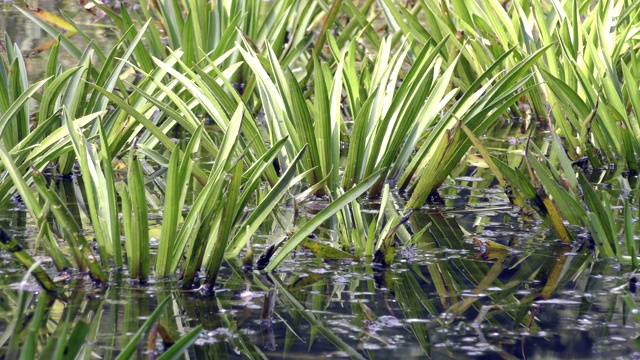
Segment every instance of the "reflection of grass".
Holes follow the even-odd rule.
[[[27,290],[19,290],[14,293],[6,290],[3,295],[3,302],[12,308],[11,320],[0,338],[0,354],[6,359],[76,359],[90,354],[97,339],[96,331],[102,320],[102,308],[105,301],[86,294],[82,284],[78,284],[68,299],[62,299],[54,294],[43,291],[37,296]],[[142,338],[148,331],[150,337],[162,333],[165,344],[171,344],[157,359],[178,359],[192,345],[203,328],[199,325],[182,337],[173,339],[165,336],[166,331],[158,331],[158,319],[169,303],[172,297],[167,297],[157,307],[127,343],[123,343],[116,359],[130,359],[138,352]],[[155,352],[155,340],[148,343],[147,351]],[[23,281],[25,284],[28,274],[37,269],[37,263],[29,269]],[[114,359],[114,354],[107,351],[105,359]],[[112,324],[113,328],[117,327],[118,318],[115,318],[116,323]]]

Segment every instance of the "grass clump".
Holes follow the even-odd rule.
[[[365,258],[388,265],[392,262],[396,239],[411,240],[410,214],[421,208],[476,149],[526,219],[534,212],[551,224],[557,237],[568,246],[576,241],[566,224],[588,228],[601,255],[638,267],[631,226],[624,225],[625,247],[618,246],[611,197],[588,182],[574,163],[585,157],[592,169],[613,163],[632,173],[638,170],[637,82],[636,6],[624,7],[622,1],[580,2],[537,1],[502,4],[496,0],[439,2],[428,0],[407,3],[388,0],[356,4],[351,1],[318,2],[310,1],[171,1],[141,1],[139,11],[96,4],[111,21],[120,41],[106,53],[92,42],[83,51],[67,39],[61,28],[74,29],[82,37],[91,38],[67,17],[54,27],[31,9],[19,9],[56,39],[44,79],[30,85],[20,50],[6,37],[6,56],[0,64],[0,150],[1,166],[0,205],[19,194],[38,227],[39,237],[58,270],[71,267],[90,274],[95,281],[106,282],[113,270],[128,268],[130,278],[142,281],[178,275],[185,289],[201,283],[212,290],[223,262],[237,258],[266,219],[274,219],[293,233],[265,250],[261,267],[274,271],[301,243],[324,257]],[[551,124],[549,149],[527,140],[523,156],[507,163],[484,147],[480,138],[503,119],[518,117]],[[52,190],[51,175],[80,177],[85,220],[94,231],[97,251],[92,250],[80,222]],[[279,210],[282,202],[300,202],[311,196],[327,199],[331,203],[297,229]],[[148,214],[162,210],[162,227],[155,264],[150,260]],[[368,225],[360,214],[362,194],[382,198],[382,212]],[[338,237],[328,244],[306,238],[336,214]],[[60,69],[56,60],[62,48],[78,61],[72,69]],[[408,196],[399,213],[389,200],[391,188]],[[624,221],[630,221],[632,209],[627,199],[613,199],[624,206]],[[183,130],[189,140],[177,145],[170,135]],[[57,240],[63,236],[72,256],[65,255]],[[114,163],[126,170],[124,179],[118,178]]]

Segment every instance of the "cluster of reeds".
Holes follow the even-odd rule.
[[[633,75],[638,70],[634,26],[636,7],[622,7],[623,2],[606,1],[590,6],[576,2],[516,2],[504,6],[489,0],[470,4],[421,1],[410,7],[388,1],[355,3],[336,1],[325,7],[313,2],[282,1],[267,5],[259,1],[212,2],[141,2],[139,12],[95,5],[111,19],[122,40],[106,54],[93,41],[84,52],[67,39],[70,33],[90,37],[72,21],[31,9],[20,10],[58,40],[52,48],[44,80],[29,85],[21,51],[6,38],[7,58],[2,64],[3,83],[0,156],[5,180],[0,188],[0,202],[7,203],[17,192],[38,224],[42,243],[59,269],[71,266],[90,273],[97,281],[105,281],[109,270],[123,267],[126,258],[131,277],[146,281],[153,269],[159,278],[181,272],[184,287],[191,287],[198,270],[205,274],[205,283],[212,287],[222,259],[238,256],[261,223],[288,197],[293,184],[305,184],[306,190],[292,197],[297,204],[312,195],[330,197],[332,203],[287,239],[266,268],[272,270],[318,226],[336,213],[341,213],[342,250],[372,257],[375,233],[381,231],[382,222],[367,232],[358,214],[357,198],[364,193],[380,197],[385,183],[409,194],[404,211],[419,209],[458,166],[474,144],[516,206],[533,209],[551,222],[565,243],[573,241],[563,222],[590,228],[603,255],[634,263],[635,254],[618,252],[607,197],[601,196],[573,165],[582,158],[592,169],[613,163],[631,172],[637,171],[636,154],[640,132],[635,110],[639,91]],[[540,149],[528,141],[521,162],[506,165],[477,140],[499,120],[519,116],[550,123],[551,149]],[[86,214],[96,235],[97,253],[91,249],[79,223],[41,174],[81,175]],[[150,265],[147,217],[150,210],[148,187],[151,182],[163,193],[161,239],[155,266]],[[78,59],[78,66],[61,70],[56,59],[61,47]],[[185,146],[178,146],[167,135],[179,127],[191,138]],[[72,250],[73,259],[64,256],[56,239],[62,235]],[[117,181],[113,168],[114,160],[126,169],[126,181]],[[203,119],[216,123],[216,131],[204,131]],[[383,15],[385,27],[376,31],[372,22]],[[183,210],[193,189],[198,188],[188,211]],[[214,159],[212,167],[197,161],[200,156]],[[341,145],[347,141],[346,162],[341,162]],[[44,218],[52,212],[61,231]],[[234,82],[244,82],[244,91],[237,92]],[[376,248],[390,248],[377,240]],[[317,25],[317,35],[306,32]]]
[[[58,270],[73,268],[89,273],[95,281],[106,282],[111,271],[126,268],[132,280],[179,275],[185,289],[199,282],[212,289],[223,261],[237,258],[244,250],[244,264],[253,265],[252,236],[267,219],[275,219],[288,234],[265,249],[257,265],[272,271],[300,245],[327,258],[367,258],[387,266],[392,262],[397,239],[417,241],[426,230],[408,220],[472,154],[481,153],[479,162],[491,169],[513,205],[528,219],[535,213],[551,224],[561,242],[576,245],[575,235],[566,224],[588,229],[600,255],[637,267],[638,261],[632,219],[637,197],[615,197],[586,179],[585,170],[614,165],[622,172],[637,174],[640,148],[640,90],[638,86],[638,2],[558,0],[498,1],[423,0],[410,2],[388,0],[276,1],[141,0],[136,11],[123,6],[118,11],[96,1],[95,7],[111,21],[120,41],[107,53],[93,41],[83,50],[69,40],[70,35],[92,38],[69,18],[27,8],[19,9],[54,38],[43,79],[30,83],[21,50],[5,36],[5,55],[0,63],[0,205],[7,205],[18,194],[39,228],[36,246],[44,248]],[[541,146],[526,140],[518,157],[492,153],[480,139],[500,121],[518,117],[549,124],[550,141]],[[278,210],[283,201],[299,205],[311,197],[324,197],[330,203],[300,226]],[[80,185],[80,210],[70,208],[54,189],[56,176],[72,176]],[[162,213],[162,225],[155,265],[150,258],[148,214],[159,208]],[[364,193],[381,200],[380,214],[368,225],[359,210]],[[315,229],[336,215],[337,236],[329,242],[309,238]],[[77,66],[65,70],[58,64],[59,51],[66,51],[77,60]],[[3,243],[27,267],[33,263],[28,254],[9,242]],[[403,209],[396,209],[389,196],[395,189],[408,196]],[[38,278],[46,289],[54,291],[56,286],[42,270]],[[176,145],[169,134],[183,130],[189,140]],[[96,248],[87,237],[87,227],[94,233]]]

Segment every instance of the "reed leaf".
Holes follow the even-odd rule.
[[[50,209],[63,229],[63,233],[73,253],[76,265],[79,271],[84,272],[89,270],[91,277],[96,281],[105,283],[108,279],[98,261],[93,253],[90,245],[84,236],[80,227],[76,221],[71,215],[70,211],[57,194],[47,187],[45,177],[34,168],[33,173],[34,182],[40,193],[51,205]]]
[[[127,174],[128,183],[121,192],[121,199],[128,196],[128,200],[123,200],[124,231],[126,240],[127,256],[129,267],[130,276],[135,279],[142,281],[147,281],[149,277],[149,259],[150,255],[149,250],[149,238],[148,215],[146,193],[144,183],[144,174],[140,162],[134,148],[132,149],[128,166],[129,170]]]
[[[114,231],[118,227],[113,223],[118,221],[118,212],[115,201],[113,182],[108,182],[108,178],[112,180],[110,158],[104,160],[108,166],[108,170],[104,172],[98,153],[94,147],[85,138],[81,131],[72,120],[71,116],[66,110],[62,113],[65,117],[66,126],[72,142],[74,150],[79,162],[85,190],[87,195],[88,209],[92,224],[96,229],[96,238],[103,268],[109,268],[108,259],[114,259],[119,252],[115,248],[120,246],[120,233]]]
[[[317,214],[300,228],[296,232],[290,239],[288,239],[282,248],[269,263],[265,270],[270,271],[274,270],[299,244],[319,226],[345,206],[367,191],[373,184],[384,169],[381,169],[370,176],[363,181],[334,200],[332,203]]]
[[[171,156],[168,169],[167,186],[164,205],[162,226],[160,242],[156,263],[156,276],[161,277],[170,275],[169,266],[171,260],[170,256],[177,252],[176,236],[179,223],[188,189],[189,180],[194,163],[194,157],[199,151],[201,139],[202,125],[195,132],[188,144],[182,159],[180,159],[180,152],[173,152]]]

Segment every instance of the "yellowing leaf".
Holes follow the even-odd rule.
[[[39,8],[29,8],[29,10],[33,15],[42,20],[67,32],[77,32],[73,25],[64,19],[46,10]]]

